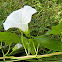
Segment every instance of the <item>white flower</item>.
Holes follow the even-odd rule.
[[[18,49],[23,46],[19,43],[18,43],[14,46],[18,48],[16,49]]]
[[[8,16],[6,20],[3,24],[5,30],[9,30],[7,29],[15,27],[20,29],[24,32],[28,32],[28,24],[31,20],[32,15],[37,12],[36,9],[35,9],[30,6],[27,5],[22,8],[13,12]]]

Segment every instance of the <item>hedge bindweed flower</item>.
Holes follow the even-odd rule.
[[[8,30],[10,28],[14,28],[15,27],[20,29],[24,32],[28,32],[28,24],[31,20],[32,15],[37,12],[36,9],[35,9],[30,6],[27,5],[22,8],[13,12],[8,16],[6,20],[3,24],[5,30]]]
[[[15,51],[18,49],[24,47],[19,43],[18,42],[12,50]]]
[[[20,47],[24,47],[19,43],[18,43],[14,46],[17,47],[18,50]]]

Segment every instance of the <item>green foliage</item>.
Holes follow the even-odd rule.
[[[32,39],[29,39],[29,43],[30,49],[31,54],[35,54],[35,47],[34,43]]]
[[[3,28],[3,24],[2,26],[3,23],[6,19],[9,14],[14,11],[21,8],[25,5],[29,5],[37,10],[37,13],[32,16],[32,20],[30,24],[29,22],[29,28],[31,33],[29,33],[35,37],[34,39],[30,39],[29,36],[23,38],[23,41],[24,45],[28,51],[30,48],[30,53],[33,54],[35,54],[35,47],[36,49],[38,45],[38,41],[40,45],[41,44],[40,48],[41,47],[40,49],[39,47],[39,52],[43,54],[45,54],[44,50],[46,49],[44,48],[48,48],[51,52],[50,53],[54,51],[62,51],[62,45],[61,47],[62,43],[59,39],[58,41],[56,37],[56,39],[50,39],[49,36],[41,36],[44,35],[53,34],[53,38],[55,34],[56,35],[59,35],[60,37],[60,33],[62,36],[61,31],[62,33],[62,25],[61,27],[62,21],[61,23],[62,19],[62,0],[0,0],[0,41],[5,42],[6,42],[6,44],[10,45],[12,43],[16,43],[20,42],[21,39],[17,36],[21,33],[17,30],[14,31],[13,29],[9,30],[9,32],[4,32]],[[38,59],[38,62],[46,60],[44,61],[48,62],[49,60],[49,58],[45,59],[47,58],[43,59]],[[56,55],[54,59],[54,57],[50,58],[50,61],[54,60],[56,57]],[[20,55],[20,51],[16,52],[18,51],[14,51],[18,54],[19,53]],[[10,31],[15,32],[13,33],[9,33]],[[1,51],[0,49],[0,54],[2,57]],[[5,46],[4,45],[4,48],[2,47],[4,50]],[[48,54],[48,51],[45,53]],[[24,51],[23,54],[25,55]],[[56,62],[59,60],[55,59],[57,60]],[[52,31],[51,29],[52,27]],[[2,30],[3,32],[1,32]],[[36,62],[36,60],[34,61]],[[15,33],[17,34],[14,34]],[[14,53],[13,54],[14,56]]]
[[[35,37],[36,41],[37,41],[42,45],[45,47],[47,47],[49,49],[57,51],[62,51],[62,42],[59,40],[53,39],[47,38],[49,37],[42,35],[44,36],[41,36]]]
[[[27,38],[23,37],[23,41],[22,46],[24,44],[25,47],[28,51],[30,47],[29,46],[29,42]]]
[[[6,42],[7,45],[9,45],[13,43],[17,43],[20,42],[20,38],[14,33],[6,32],[0,32],[0,41],[2,42]]]
[[[62,22],[61,22],[57,25],[52,27],[52,31],[48,34],[52,34],[56,35],[61,34],[62,30]]]
[[[38,47],[38,42],[36,40],[32,39],[28,39],[24,37],[23,39],[23,43],[22,46],[24,43],[25,48],[29,51],[28,52],[32,54],[32,55],[36,53],[37,45]]]
[[[17,46],[15,46],[12,50],[12,51],[16,51],[17,50]]]

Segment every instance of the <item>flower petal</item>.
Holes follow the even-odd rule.
[[[35,9],[30,6],[26,5],[27,6],[24,6],[22,14],[22,23],[29,23],[31,20],[32,15],[37,12],[36,9]]]
[[[20,47],[24,47],[19,43],[18,43],[15,45],[17,48],[18,50]]]
[[[23,8],[12,12],[7,18],[5,22],[3,24],[5,30],[9,30],[7,29],[12,28],[14,27],[18,28],[17,25],[22,23],[19,21],[22,20],[22,12]]]
[[[18,28],[22,30],[24,32],[28,32],[28,24],[19,24]]]
[[[32,15],[37,12],[35,9],[29,6],[23,6],[25,7],[18,10],[14,11],[8,16],[6,20],[3,24],[5,30],[8,30],[10,28],[14,28],[15,27],[20,29],[25,32],[26,31],[28,31],[28,24],[31,20]]]
[[[5,31],[6,30],[8,30],[10,28],[18,28],[25,32],[28,32],[28,24],[20,24],[16,23],[18,24],[9,23],[5,22],[6,23],[3,23]]]

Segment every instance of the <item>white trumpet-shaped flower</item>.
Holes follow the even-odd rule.
[[[15,51],[18,49],[24,47],[19,43],[18,42],[12,50]]]
[[[6,20],[3,24],[5,30],[8,30],[10,28],[14,28],[15,27],[20,29],[24,32],[28,32],[28,24],[31,20],[32,15],[37,12],[36,9],[35,9],[30,6],[27,5],[22,8],[13,12],[8,16]]]
[[[14,46],[18,48],[16,49],[22,48],[20,47],[24,47],[19,43],[18,43]]]

